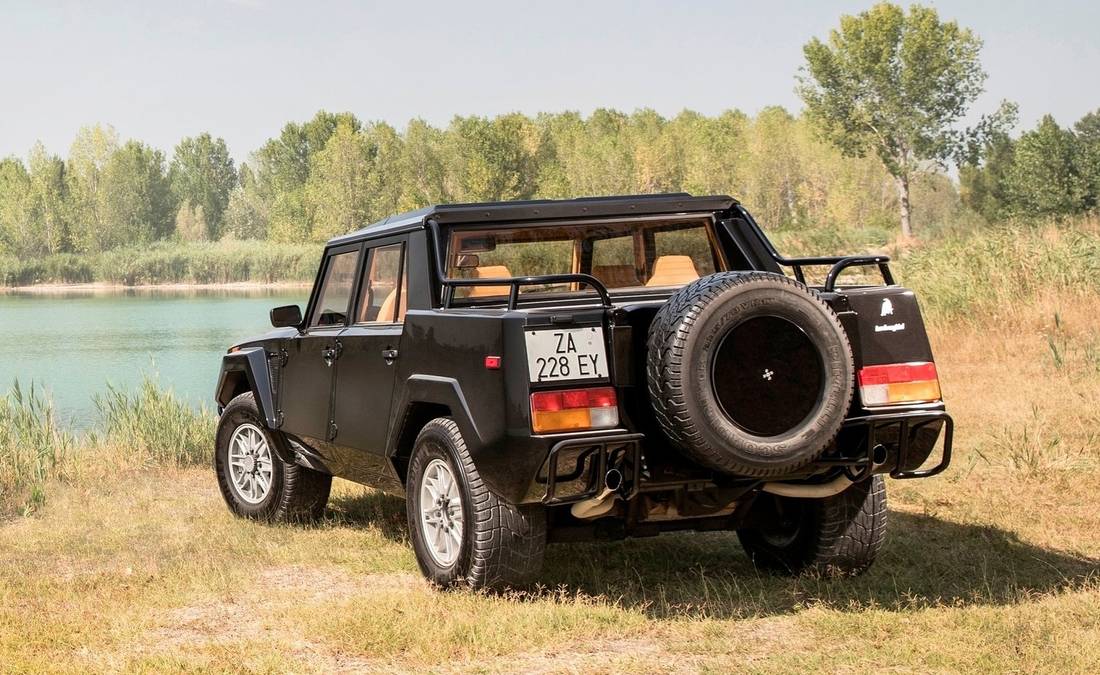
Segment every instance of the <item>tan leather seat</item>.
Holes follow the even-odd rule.
[[[394,316],[398,295],[397,289],[393,289],[387,296],[379,310],[376,322],[403,322],[406,310],[406,292],[402,289],[400,306],[396,317]]]
[[[497,265],[474,268],[475,278],[481,279],[502,278],[508,278],[513,276],[507,267],[503,265]],[[508,294],[508,286],[475,286],[470,288],[467,297],[474,298],[499,296]]]
[[[652,276],[646,283],[646,287],[684,285],[699,278],[698,272],[690,256],[682,255],[668,255],[659,257],[655,262]]]
[[[603,283],[609,288],[621,288],[639,286],[640,284],[635,268],[631,265],[602,265],[592,267],[592,275]]]

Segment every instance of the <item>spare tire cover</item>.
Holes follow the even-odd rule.
[[[704,466],[730,474],[766,478],[789,473],[816,460],[835,438],[848,410],[854,386],[853,361],[849,340],[834,311],[813,291],[789,277],[767,273],[722,272],[704,277],[677,291],[655,316],[648,335],[647,374],[650,399],[660,426],[677,449]]]

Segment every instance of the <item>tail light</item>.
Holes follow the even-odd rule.
[[[533,393],[530,398],[533,431],[539,433],[594,429],[613,428],[619,424],[619,416],[615,389],[610,387],[540,392]]]
[[[889,405],[938,401],[942,398],[935,364],[931,362],[913,362],[907,363],[869,366],[860,370],[858,376],[861,397],[864,405],[869,406]]]

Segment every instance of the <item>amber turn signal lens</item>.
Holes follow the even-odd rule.
[[[533,393],[530,397],[532,428],[535,433],[546,433],[592,429],[612,428],[618,425],[619,418],[615,388],[607,387],[596,388],[540,392]]]

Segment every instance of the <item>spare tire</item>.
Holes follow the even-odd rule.
[[[650,399],[660,426],[677,449],[704,466],[730,474],[764,478],[786,474],[817,459],[836,436],[847,413],[854,386],[853,359],[847,335],[833,310],[813,291],[797,281],[778,274],[725,272],[704,277],[677,291],[653,318],[648,337],[647,372]]]

